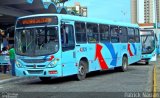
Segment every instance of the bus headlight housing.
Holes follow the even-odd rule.
[[[16,65],[18,68],[22,68],[23,67],[22,64],[17,61],[16,60]]]
[[[53,67],[57,66],[57,61],[55,59],[49,63],[47,67],[49,68],[53,68]]]

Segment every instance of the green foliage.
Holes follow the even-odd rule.
[[[69,0],[50,0],[53,2],[57,5],[57,4],[61,3],[65,4],[64,3],[68,1]]]
[[[76,14],[78,14],[78,12],[75,7],[72,7],[72,11]]]

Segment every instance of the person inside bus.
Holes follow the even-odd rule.
[[[111,29],[111,42],[114,42],[115,43],[119,41],[119,32],[118,28],[114,27]]]
[[[63,26],[61,26],[61,41],[63,45],[67,45],[68,43],[68,30],[67,32],[68,28],[69,27]]]
[[[62,26],[61,29],[61,43],[64,44],[64,31]]]

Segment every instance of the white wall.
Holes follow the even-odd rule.
[[[156,21],[156,13],[155,8],[156,10],[156,3],[155,5],[156,1],[157,0],[152,0],[153,6],[153,23],[157,22]]]
[[[137,0],[137,19],[138,23],[144,23],[144,0]]]

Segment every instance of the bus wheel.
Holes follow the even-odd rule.
[[[124,56],[122,60],[122,64],[121,69],[122,72],[126,71],[128,66],[128,60],[126,56]]]
[[[78,80],[84,80],[86,76],[87,72],[87,62],[86,62],[82,60],[79,62],[78,72],[77,77]]]
[[[128,60],[126,56],[125,55],[122,59],[122,66],[118,67],[115,68],[116,71],[120,71],[123,72],[127,70],[128,64]]]
[[[148,61],[144,63],[147,65],[149,65],[149,61]]]
[[[39,77],[39,79],[43,82],[49,82],[51,79],[51,77]]]

